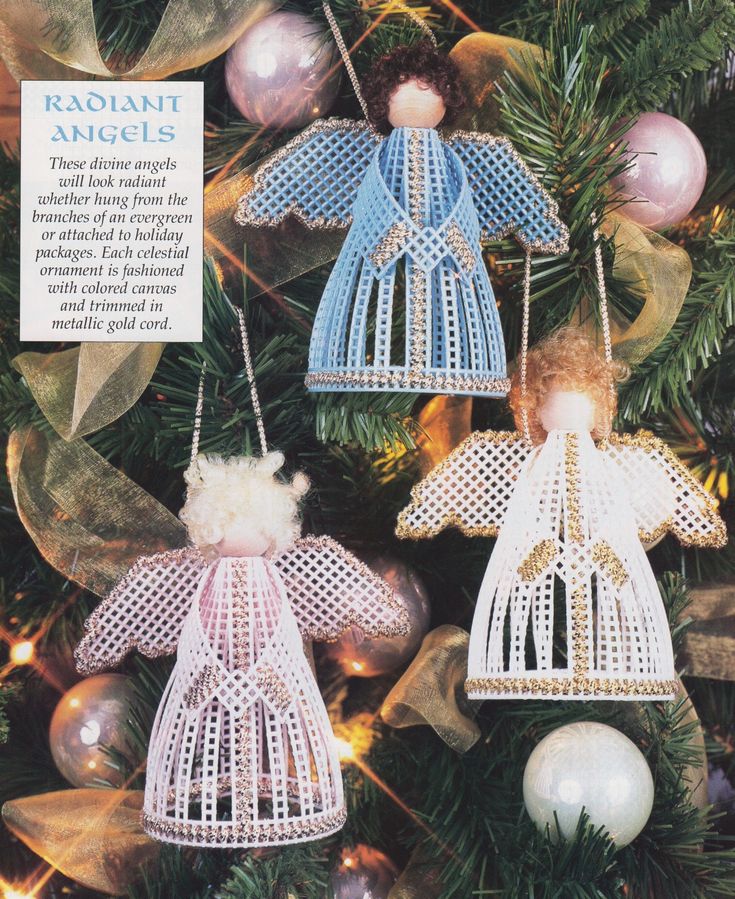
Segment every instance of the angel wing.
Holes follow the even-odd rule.
[[[134,648],[150,658],[170,654],[176,650],[181,630],[207,563],[197,547],[186,547],[139,558],[85,622],[85,636],[75,650],[76,666],[80,673],[91,674],[116,665]]]
[[[290,602],[303,636],[317,641],[335,641],[351,624],[360,627],[368,637],[402,635],[408,633],[408,618],[405,608],[389,584],[370,570],[364,563],[333,539],[325,536],[306,536],[273,560],[283,579]]]
[[[667,532],[674,534],[682,545],[721,548],[727,541],[726,527],[718,512],[715,500],[665,443],[648,431],[641,430],[634,434],[612,434],[603,451],[616,466],[628,488],[628,494],[638,525],[640,539],[644,542],[653,542]]]
[[[520,432],[498,432],[488,431],[473,433],[460,444],[422,480],[412,490],[410,503],[399,515],[396,532],[399,538],[425,538],[434,536],[447,527],[455,526],[468,536],[496,536],[501,525],[521,467],[533,449]]]
[[[513,232],[524,249],[559,254],[567,252],[569,236],[567,227],[559,219],[557,205],[507,139],[476,132],[458,131],[446,138],[446,143],[459,157],[465,168],[482,231],[483,240],[495,240]]]
[[[255,172],[250,190],[239,199],[235,219],[239,224],[256,226],[277,224],[292,213],[309,227],[330,228],[348,226],[352,220],[352,206],[371,159],[383,138],[371,129],[368,124],[348,119],[328,119],[317,121],[262,163]]]

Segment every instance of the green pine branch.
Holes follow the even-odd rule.
[[[678,84],[681,77],[699,71],[705,70],[723,58],[726,48],[732,44],[735,34],[735,6],[731,0],[690,0],[685,4],[679,4],[660,20],[649,34],[638,42],[630,54],[621,64],[614,82],[615,90],[625,98],[627,115],[644,110],[654,110],[665,103]]]
[[[735,321],[735,217],[729,210],[716,220],[705,223],[702,233],[689,244],[694,270],[690,289],[677,321],[663,341],[636,369],[633,376],[620,390],[620,408],[625,418],[632,422],[638,421],[645,413],[657,413],[668,407],[680,404],[696,371],[708,367],[721,350],[723,339]]]

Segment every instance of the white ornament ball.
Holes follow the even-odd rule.
[[[700,141],[687,125],[672,116],[658,112],[648,112],[640,115],[637,121],[623,136],[629,147],[624,157],[630,162],[629,168],[611,182],[620,198],[634,200],[623,207],[623,212],[632,220],[655,231],[659,231],[676,224],[686,217],[696,205],[704,189],[707,176],[707,160]]]
[[[619,849],[628,844],[641,832],[651,813],[654,795],[653,779],[646,760],[634,743],[616,729],[604,724],[592,722],[577,722],[557,729],[543,739],[533,751],[526,766],[523,781],[524,803],[531,818],[540,830],[544,831],[548,823],[552,835],[568,839],[574,836],[583,808],[594,828],[604,827]],[[558,818],[558,832],[554,816]]]
[[[299,128],[324,115],[336,99],[341,77],[334,41],[325,38],[323,31],[310,17],[298,12],[278,11],[264,18],[248,29],[227,52],[225,63],[225,79],[228,93],[234,105],[247,120],[272,127]]]

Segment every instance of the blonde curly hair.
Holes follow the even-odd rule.
[[[595,408],[595,423],[592,433],[593,439],[602,439],[609,435],[617,406],[616,384],[627,377],[628,369],[625,364],[617,361],[608,362],[589,335],[579,328],[568,326],[558,330],[542,340],[528,351],[527,374],[527,392],[525,400],[530,434],[534,443],[543,443],[547,435],[540,421],[539,413],[551,391],[558,389],[585,393],[593,400]],[[522,430],[522,407],[520,376],[520,366],[512,375],[509,399],[517,430]]]
[[[186,472],[187,496],[179,517],[186,525],[193,542],[203,549],[210,549],[224,538],[227,526],[239,518],[250,516],[256,517],[263,534],[269,538],[273,551],[278,552],[289,547],[300,534],[299,500],[309,489],[309,480],[303,473],[296,473],[290,484],[276,479],[275,475],[285,462],[281,452],[271,452],[260,458],[240,456],[225,459],[216,455],[199,455]]]

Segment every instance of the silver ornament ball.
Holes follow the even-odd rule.
[[[110,756],[101,747],[112,747],[124,754],[128,752],[125,738],[126,724],[134,698],[131,682],[127,677],[115,673],[90,677],[80,682],[67,691],[57,705],[50,724],[49,739],[53,759],[61,774],[75,787],[89,787],[98,785],[100,780],[108,781],[115,786],[122,786],[123,772],[110,765]]]
[[[531,818],[542,832],[549,825],[552,835],[567,839],[573,837],[583,808],[594,828],[604,827],[619,849],[628,844],[641,832],[651,813],[654,795],[653,779],[646,760],[634,743],[616,729],[604,724],[592,722],[578,722],[558,728],[548,735],[535,747],[527,763],[523,780],[524,803]],[[554,815],[558,818],[558,834]]]
[[[423,583],[414,570],[404,562],[386,554],[363,556],[364,561],[377,574],[385,579],[396,592],[406,608],[409,621],[408,633],[402,636],[367,638],[360,628],[354,627],[345,632],[336,642],[326,646],[326,654],[337,662],[347,676],[371,677],[390,672],[412,660],[428,630],[431,611],[428,593]]]
[[[227,52],[225,63],[225,81],[230,99],[246,120],[272,127],[299,128],[324,115],[330,108],[337,96],[341,75],[333,41],[325,38],[321,28],[309,17],[298,12],[280,11],[267,16],[248,29]]]
[[[339,864],[330,877],[334,899],[386,899],[398,875],[398,870],[390,858],[380,851],[364,844],[358,844],[352,848],[343,850]]]

